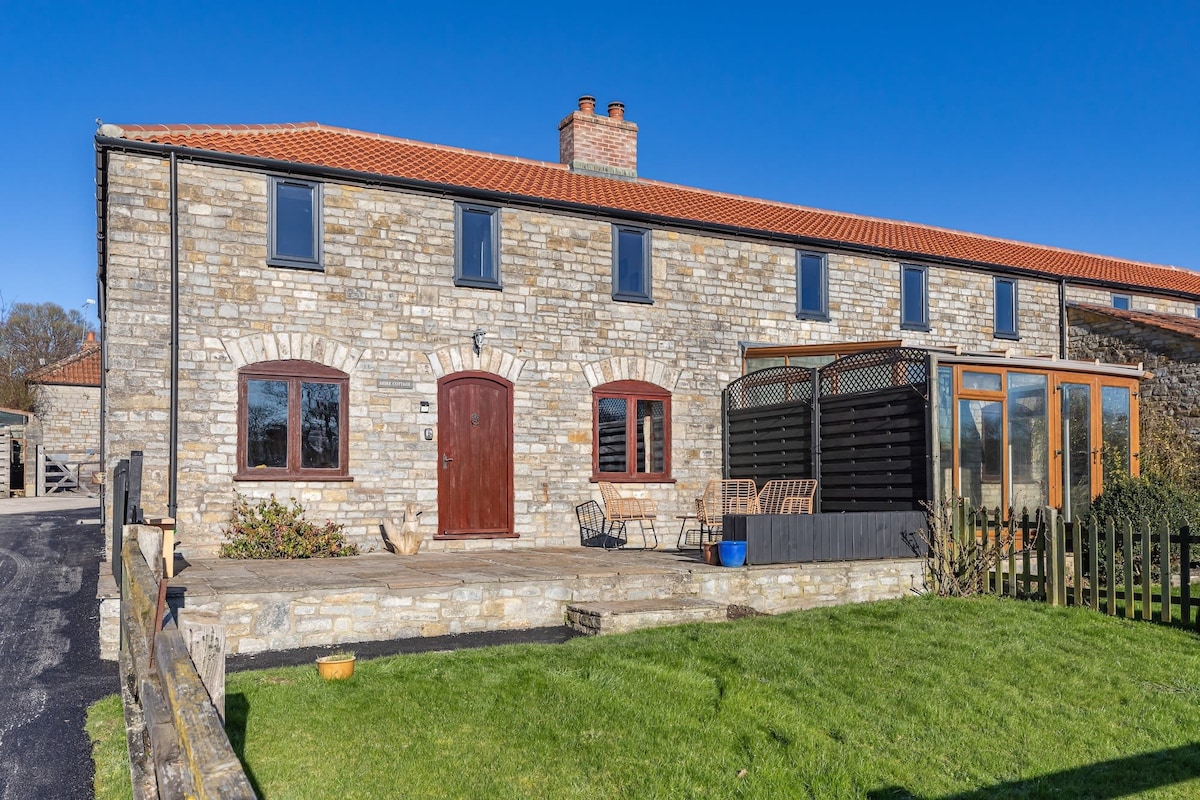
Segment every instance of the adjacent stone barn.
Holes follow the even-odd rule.
[[[1136,309],[1121,309],[1085,303],[1072,303],[1068,309],[1070,328],[1070,348],[1072,357],[1120,363],[1141,363],[1154,377],[1142,383],[1140,401],[1141,405],[1173,420],[1200,447],[1200,318]]]
[[[40,369],[30,377],[30,382],[38,386],[38,420],[41,444],[46,454],[62,462],[99,462],[101,443],[101,346],[90,333],[78,352]]]
[[[1066,358],[1066,303],[1126,300],[1189,315],[1200,300],[1200,274],[902,222],[874,219],[656,182],[640,175],[637,127],[614,102],[603,116],[587,96],[558,125],[558,163],[499,156],[321,125],[102,126],[96,138],[106,417],[104,455],[108,471],[133,449],[145,453],[142,500],[147,516],[175,516],[185,554],[214,552],[237,495],[297,497],[314,517],[337,519],[359,545],[378,546],[378,523],[416,501],[434,549],[498,548],[579,544],[574,509],[610,480],[625,493],[657,501],[662,533],[723,471],[722,391],[745,372],[774,365],[811,366],[876,346],[937,347],[1024,359]],[[1014,399],[1002,376],[999,390],[964,400],[981,425],[1003,420]],[[1050,464],[1055,446],[1048,436],[1037,458]],[[1004,476],[1003,446],[990,470]],[[954,379],[973,392],[969,369]]]

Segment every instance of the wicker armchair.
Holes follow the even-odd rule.
[[[627,522],[638,522],[643,537],[643,549],[652,549],[659,545],[654,523],[657,517],[657,510],[654,501],[646,499],[623,497],[612,482],[600,482],[599,486],[605,507],[605,518],[609,525],[609,535],[614,535],[621,539],[625,539],[625,527]],[[647,523],[654,541],[654,545],[650,545],[646,535]]]
[[[751,479],[730,479],[728,480],[714,480],[709,482],[702,497],[697,499],[697,517],[701,530],[701,542],[707,538],[710,542],[720,537],[724,515],[729,514],[759,514],[758,493],[756,483]]]
[[[766,483],[758,496],[760,514],[812,513],[817,484],[817,480],[807,479],[797,480],[773,480]]]

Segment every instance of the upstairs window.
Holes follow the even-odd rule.
[[[499,264],[499,208],[460,203],[455,205],[455,285],[495,289],[502,289]]]
[[[319,183],[288,178],[270,177],[269,182],[269,250],[268,261],[269,265],[322,270],[321,235],[321,192]]]
[[[901,329],[929,331],[929,324],[927,297],[927,269],[921,266],[909,265],[901,265]]]
[[[312,362],[300,360],[284,360],[250,365],[239,370],[238,461],[237,478],[244,479],[336,480],[347,477],[348,433],[348,377],[344,372]]]
[[[796,318],[824,320],[828,319],[826,256],[817,253],[797,252],[797,305]]]
[[[1017,282],[1013,279],[995,277],[994,282],[994,336],[998,338],[1019,339],[1018,321]]]
[[[1112,307],[1116,309],[1129,310],[1131,303],[1131,298],[1129,295],[1117,294],[1112,294]]]
[[[594,441],[593,480],[636,482],[654,482],[670,480],[670,393],[656,385],[640,381],[618,381],[602,385],[593,390]]]
[[[652,303],[651,288],[650,234],[649,230],[620,226],[613,226],[613,292],[612,296],[614,300],[645,303]]]

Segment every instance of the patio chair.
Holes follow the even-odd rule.
[[[600,482],[599,486],[605,507],[605,518],[609,525],[609,533],[624,537],[626,522],[638,522],[643,541],[643,549],[650,549],[658,547],[658,539],[654,524],[657,517],[656,505],[652,500],[622,497],[615,485],[610,482]],[[649,545],[645,527],[648,522],[654,542],[653,546]]]
[[[593,499],[575,507],[580,530],[581,545],[585,547],[600,547],[607,550],[623,547],[626,543],[626,539],[614,534],[614,529],[624,535],[624,522],[611,525],[605,517],[602,507]]]
[[[759,510],[757,484],[751,479],[711,480],[706,487],[704,495],[696,500],[697,517],[701,530],[701,542],[718,540],[723,526],[723,519],[726,514],[758,514]]]
[[[767,482],[758,496],[760,514],[813,513],[813,503],[818,481],[811,479],[798,479],[796,480],[772,480]]]

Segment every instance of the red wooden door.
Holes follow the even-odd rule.
[[[513,532],[512,383],[489,373],[463,372],[441,378],[438,385],[438,482],[439,536],[511,536]]]

